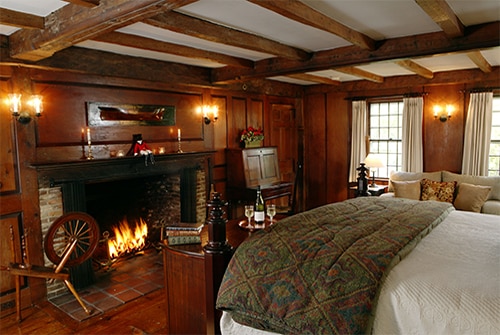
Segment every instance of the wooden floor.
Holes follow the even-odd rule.
[[[163,288],[155,291],[105,313],[81,322],[76,321],[48,302],[23,310],[23,322],[17,323],[15,314],[8,315],[0,319],[0,335],[14,334],[18,335],[31,334],[43,335],[62,334],[88,334],[125,335],[168,334],[168,328],[166,323],[165,304],[165,296]]]

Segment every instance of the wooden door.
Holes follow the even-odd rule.
[[[270,142],[268,145],[278,147],[278,153],[279,167],[281,175],[281,181],[293,183],[295,178],[295,167],[297,160],[297,134],[295,116],[295,106],[292,104],[270,103],[270,123],[271,127],[270,136]],[[281,198],[276,201],[277,206],[287,206],[287,198]]]

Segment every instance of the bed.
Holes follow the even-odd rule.
[[[348,334],[361,333],[386,334],[500,334],[500,216],[458,211],[449,204],[435,201],[416,201],[397,198],[365,197],[328,205],[289,217],[247,239],[236,251],[229,264],[219,291],[216,307],[222,310],[221,329],[223,334]]]

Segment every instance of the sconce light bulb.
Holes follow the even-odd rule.
[[[13,116],[19,116],[19,114],[21,107],[21,94],[17,94],[14,93],[10,94],[9,95],[9,100],[10,110]]]
[[[439,105],[435,105],[433,109],[434,113],[434,118],[437,118],[442,109]]]
[[[218,108],[217,106],[213,106],[213,115],[214,121],[215,123],[218,119]]]
[[[31,99],[31,104],[33,107],[35,111],[35,113],[37,117],[41,116],[42,110],[43,112],[42,96],[40,95],[33,95]]]
[[[452,105],[447,105],[446,108],[446,110],[448,118],[450,118],[454,109]]]

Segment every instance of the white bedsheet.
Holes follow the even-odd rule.
[[[418,244],[414,250],[390,272],[382,288],[377,306],[373,328],[373,334],[496,334],[500,334],[500,216],[480,214],[454,210],[446,219]],[[225,312],[221,320],[222,334],[243,334],[254,335],[273,334],[237,324],[231,319],[229,314]]]

